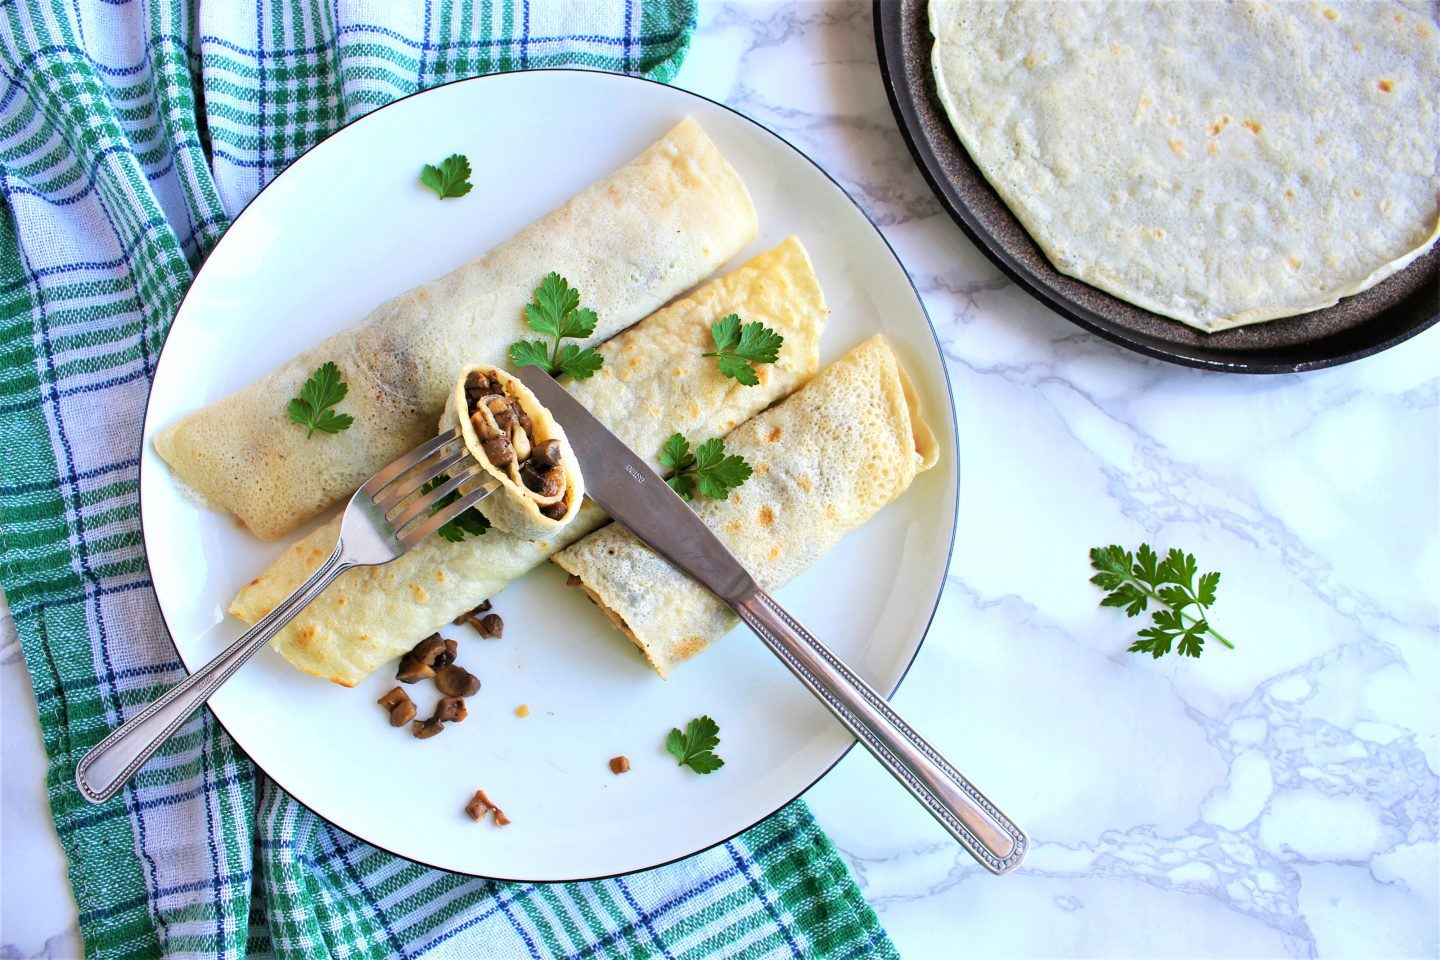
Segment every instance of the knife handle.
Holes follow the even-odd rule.
[[[732,605],[738,615],[835,716],[873,754],[984,867],[996,874],[1008,873],[1020,864],[1029,846],[1026,834],[958,771],[953,765],[896,713],[887,701],[764,591],[758,588]]]

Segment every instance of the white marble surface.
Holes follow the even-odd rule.
[[[951,366],[963,453],[960,529],[948,587],[924,650],[897,702],[1032,834],[1034,849],[1021,873],[996,880],[973,865],[865,755],[854,754],[807,796],[905,956],[1434,957],[1440,949],[1437,854],[1440,538],[1437,530],[1440,454],[1440,329],[1367,361],[1302,376],[1250,378],[1206,374],[1139,358],[1088,335],[1036,304],[1001,277],[939,209],[899,138],[877,72],[868,3],[765,6],[709,4],[679,84],[731,104],[788,137],[835,175],[881,225],[920,287]],[[0,957],[72,956],[74,909],[45,807],[34,710],[8,620],[3,628],[3,873]],[[1097,606],[1085,552],[1096,543],[1182,545],[1225,574],[1215,620],[1239,648],[1157,662],[1124,652],[1136,624]]]

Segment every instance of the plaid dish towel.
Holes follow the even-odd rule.
[[[825,836],[799,802],[742,836],[682,863],[616,880],[570,885],[499,884],[423,868],[345,835],[263,779],[206,712],[190,720],[122,794],[101,808],[85,805],[72,783],[75,762],[104,734],[183,676],[158,615],[138,530],[137,459],[143,406],[161,342],[195,270],[243,204],[282,168],[338,126],[398,96],[458,77],[501,70],[572,64],[670,79],[684,57],[695,18],[694,0],[600,4],[520,1],[482,4],[300,0],[296,3],[164,0],[25,0],[0,7],[0,437],[0,570],[35,690],[49,763],[48,798],[67,857],[87,953],[94,957],[277,955],[287,957],[828,957],[895,956],[890,943]]]

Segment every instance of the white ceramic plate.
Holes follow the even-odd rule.
[[[833,314],[821,348],[826,363],[877,330],[890,336],[915,380],[943,449],[939,465],[778,597],[879,689],[893,691],[919,648],[943,585],[955,517],[957,469],[953,415],[943,363],[919,299],[884,239],[844,192],[807,158],[756,123],[701,97],[650,82],[583,71],[545,71],[476,78],[408,97],[352,124],[296,161],[247,207],[215,248],[182,305],[159,360],[145,421],[141,492],[144,540],[160,605],[183,661],[194,670],[242,630],[223,610],[235,592],[284,548],[256,540],[227,518],[195,508],[183,498],[151,443],[158,428],[272,370],[301,349],[365,316],[374,305],[473,257],[628,160],[687,114],[697,118],[749,184],[763,233],[740,260],[797,233],[810,250]],[[467,628],[447,628],[484,684],[466,721],[423,743],[390,726],[374,700],[395,682],[387,668],[350,691],[299,672],[265,649],[212,700],[211,707],[232,736],[269,776],[315,812],[369,843],[444,869],[503,879],[572,881],[662,865],[723,841],[780,808],[822,776],[854,742],[754,638],[740,630],[663,682],[555,567],[547,565],[494,598],[507,626],[503,641],[484,641]],[[720,722],[724,770],[702,777],[678,766],[662,749],[667,731],[704,712]],[[416,181],[421,166],[455,152],[467,154],[474,169],[472,194],[442,203]],[[461,809],[476,788],[485,788],[514,821],[504,829],[469,821]],[[620,753],[631,758],[631,772],[612,776],[606,762]]]

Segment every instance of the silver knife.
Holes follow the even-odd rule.
[[[727,604],[792,672],[986,869],[1000,875],[1019,866],[1029,845],[1026,834],[893,710],[887,701],[766,593],[694,511],[646,464],[550,376],[536,367],[525,367],[517,374],[563,427],[581,465],[587,495],[649,547]]]

